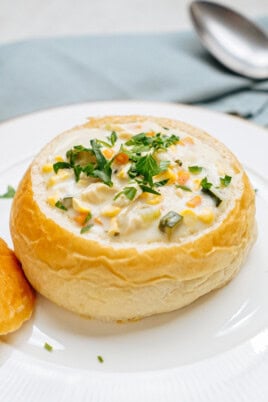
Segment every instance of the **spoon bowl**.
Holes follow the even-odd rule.
[[[220,62],[226,67],[235,72],[244,76],[255,79],[264,79],[268,78],[268,37],[258,26],[237,12],[219,4],[208,1],[198,1],[191,2],[190,9],[190,14],[195,28],[204,47]]]

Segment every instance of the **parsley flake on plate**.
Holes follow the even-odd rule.
[[[9,199],[14,197],[16,191],[15,190],[12,186],[8,185],[6,193],[5,193],[1,195],[0,194],[0,199]]]

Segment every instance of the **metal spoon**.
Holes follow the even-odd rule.
[[[190,14],[195,28],[204,47],[220,62],[225,66],[235,72],[247,77],[255,79],[263,79],[268,78],[268,38],[264,32],[252,22],[240,14],[222,5],[207,1],[193,1],[190,6]]]

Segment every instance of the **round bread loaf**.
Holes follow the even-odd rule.
[[[246,173],[235,157],[224,145],[204,132],[178,121],[145,116],[109,116],[102,118],[90,118],[85,125],[77,127],[58,136],[41,151],[29,168],[19,186],[12,207],[10,226],[16,254],[20,260],[26,276],[36,290],[57,304],[82,315],[107,321],[136,319],[177,309],[189,304],[201,296],[228,283],[239,270],[255,238],[255,195]]]
[[[20,265],[13,252],[9,249],[4,241],[0,238],[0,282],[1,286],[0,291],[0,336],[16,330],[22,325],[22,323],[30,318],[32,313],[35,299],[33,291],[25,278]]]

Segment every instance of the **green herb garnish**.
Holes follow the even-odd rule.
[[[46,342],[44,344],[44,349],[45,349],[50,352],[54,351],[53,350],[53,347],[49,344]]]
[[[60,169],[69,169],[73,166],[70,163],[66,162],[58,162],[54,164],[53,165],[53,169],[56,174],[57,174]]]
[[[92,140],[90,141],[92,148],[93,152],[96,158],[97,163],[97,167],[93,172],[94,177],[97,177],[101,179],[104,183],[105,184],[111,187],[113,184],[111,180],[112,171],[111,166],[112,160],[110,161],[106,160],[100,149],[100,147],[96,140]]]
[[[7,189],[6,193],[5,193],[1,195],[0,194],[0,199],[9,199],[14,197],[16,191],[12,186],[8,185],[7,188]]]
[[[107,139],[109,142],[109,143],[105,141],[101,140],[98,139],[97,141],[98,143],[110,148],[113,147],[118,138],[116,133],[117,132],[113,131],[110,136],[107,137]]]
[[[176,188],[179,188],[185,191],[192,192],[192,191],[189,187],[182,185],[175,185]]]
[[[80,233],[81,234],[83,234],[89,231],[94,225],[92,224],[88,224],[90,225],[87,225],[81,228]]]
[[[208,182],[206,176],[201,182],[202,189],[201,191],[208,195],[215,201],[216,207],[217,207],[221,204],[222,200],[211,190],[212,185],[213,184]]]
[[[92,217],[92,216],[91,212],[89,212],[86,217],[84,223],[85,225]]]
[[[231,183],[232,177],[227,175],[224,176],[226,177],[220,177],[220,182],[222,186],[226,187]]]
[[[129,177],[137,182],[142,190],[156,194],[160,194],[153,188],[165,185],[169,180],[153,182],[153,177],[168,169],[170,161],[160,161],[160,164],[154,157],[154,152],[162,149],[166,150],[169,146],[178,142],[180,138],[173,134],[169,136],[158,132],[154,137],[147,136],[145,132],[133,136],[129,141],[120,147],[120,151],[127,154],[131,163],[128,173]],[[111,187],[113,186],[112,177],[112,170],[111,166],[116,156],[109,160],[106,159],[101,150],[102,145],[111,147],[115,144],[118,138],[116,132],[113,131],[107,139],[109,143],[105,141],[94,139],[90,140],[91,148],[87,148],[82,145],[75,146],[66,153],[67,162],[59,162],[53,165],[55,172],[60,169],[69,168],[73,168],[75,179],[78,183],[82,174],[91,177],[97,178],[105,184]],[[136,191],[134,195],[134,187],[129,191],[130,186],[121,192],[129,199],[134,199]],[[86,153],[90,155],[87,157]]]
[[[114,131],[113,130],[110,137],[108,137],[108,139],[111,143],[112,147],[116,142],[118,137],[116,132]]]
[[[139,184],[140,187],[143,192],[146,192],[151,193],[157,195],[161,195],[161,194],[152,188],[142,184]]]
[[[150,184],[150,186],[153,186],[153,177],[161,172],[161,169],[156,161],[151,154],[147,154],[146,156],[140,157],[136,164],[136,169],[140,175],[142,175],[146,181],[146,182]]]
[[[74,173],[76,182],[78,182],[80,178],[80,174],[81,174],[83,170],[82,166],[78,165],[74,165],[76,166],[73,166]]]
[[[135,135],[128,141],[126,143],[127,146],[137,146],[137,145],[141,146],[141,145],[155,150],[166,149],[173,144],[174,144],[179,141],[179,137],[173,134],[170,136],[164,135],[166,134],[157,133],[154,137],[150,137],[145,134],[147,133],[142,133]]]
[[[201,172],[203,168],[199,166],[189,166],[188,168],[189,172],[194,173],[192,174],[197,174]]]
[[[157,182],[154,182],[154,186],[156,187],[160,187],[163,186],[168,183],[169,179],[165,179]]]
[[[124,196],[130,200],[133,200],[137,192],[137,189],[134,187],[128,186],[130,187],[126,187],[114,197],[114,200],[116,200],[121,194],[126,195]]]
[[[207,181],[207,177],[206,177],[202,179],[201,183],[202,189],[206,190],[207,188],[208,190],[212,187],[212,183],[211,183]]]
[[[102,356],[98,355],[97,358],[100,363],[104,363],[104,360]]]
[[[64,204],[63,204],[61,200],[59,200],[55,203],[55,207],[56,207],[62,210],[66,211],[68,210]]]

